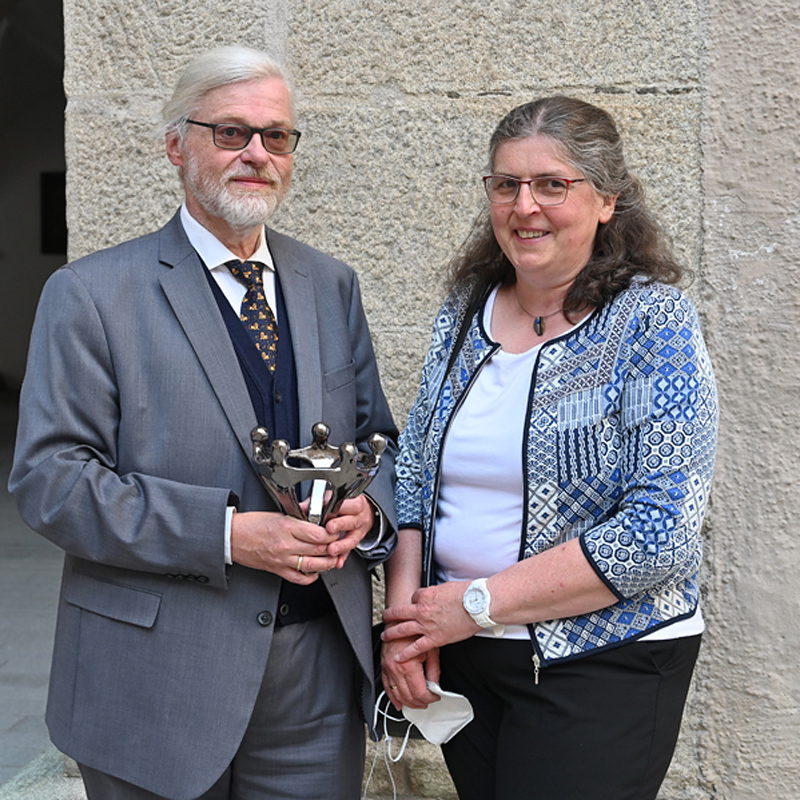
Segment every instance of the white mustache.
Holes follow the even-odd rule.
[[[226,180],[241,178],[253,178],[266,181],[275,184],[280,182],[278,174],[272,170],[268,168],[262,170],[248,169],[243,169],[236,167],[225,173]]]

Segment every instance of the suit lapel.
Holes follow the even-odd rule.
[[[267,228],[267,240],[282,288],[291,334],[296,368],[299,412],[299,432],[301,443],[310,442],[312,425],[321,420],[323,410],[321,389],[322,373],[319,348],[319,332],[314,282],[310,265],[300,259],[294,241]]]
[[[250,433],[257,422],[235,351],[203,270],[206,269],[186,238],[177,215],[161,232],[161,262],[174,267],[161,280],[162,287],[212,387],[247,458],[251,461],[252,449]]]

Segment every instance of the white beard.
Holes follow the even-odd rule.
[[[260,225],[266,224],[278,209],[288,190],[288,183],[284,184],[279,176],[266,167],[262,170],[245,170],[240,167],[232,166],[216,179],[201,169],[196,158],[191,155],[186,157],[183,169],[183,179],[187,189],[209,214],[224,221],[235,230],[246,231]],[[265,177],[274,182],[270,189],[269,193],[240,191],[232,193],[229,179],[236,176]]]

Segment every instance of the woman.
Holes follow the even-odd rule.
[[[607,112],[573,98],[551,97],[517,107],[502,120],[489,143],[488,212],[454,264],[449,295],[437,317],[418,395],[401,439],[397,497],[401,541],[388,566],[382,679],[394,705],[422,708],[437,700],[426,679],[469,698],[476,718],[442,749],[461,800],[569,800],[645,800],[655,798],[673,753],[703,627],[697,578],[701,554],[700,532],[713,469],[717,421],[716,387],[694,307],[674,285],[683,274],[645,203],[640,183],[627,172],[618,131]]]

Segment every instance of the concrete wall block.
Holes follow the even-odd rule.
[[[800,781],[800,683],[792,666],[800,661],[800,642],[796,634],[800,597],[797,587],[800,556],[795,530],[800,491],[796,477],[800,432],[797,423],[800,357],[795,335],[800,325],[800,252],[797,235],[800,224],[800,160],[795,109],[800,101],[800,10],[796,3],[736,3],[713,0],[709,5],[709,63],[704,121],[704,207],[708,340],[718,379],[722,411],[711,535],[707,539],[708,629],[709,673],[703,754],[709,780],[722,796],[746,800],[765,798],[795,799]]]
[[[694,55],[702,50],[701,25],[703,3],[666,0],[657,4],[640,0],[620,6],[574,0],[522,8],[511,0],[491,2],[420,0],[412,4],[386,4],[377,0],[340,0],[322,6],[309,0],[293,0],[290,19],[290,59],[303,74],[306,92],[339,93],[343,82],[363,93],[390,80],[410,93],[506,90],[522,86],[535,89],[552,84],[594,86],[599,80],[609,85],[685,85],[698,82],[700,68]]]
[[[183,198],[175,171],[165,156],[163,137],[158,132],[162,100],[159,96],[102,93],[70,100],[66,113],[67,197],[67,213],[70,259],[115,244],[163,225]]]
[[[232,0],[217,0],[213,3],[185,2],[181,0],[164,0],[131,4],[125,0],[71,0],[65,4],[64,15],[66,37],[65,84],[68,95],[117,90],[127,92],[142,87],[171,87],[176,73],[200,50],[218,45],[240,43],[268,49],[279,57],[284,57],[287,0],[253,0],[243,3]]]

